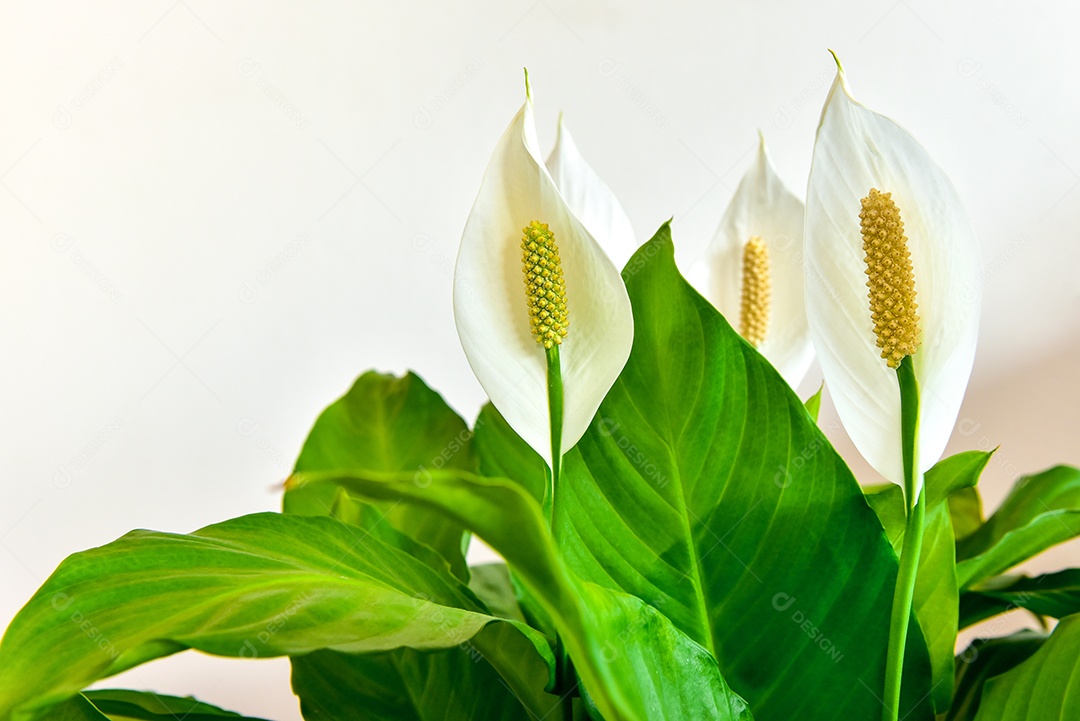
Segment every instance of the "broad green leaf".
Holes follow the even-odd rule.
[[[326,483],[338,485],[372,500],[400,501],[437,509],[466,526],[502,555],[553,620],[588,692],[607,721],[669,719],[750,719],[745,703],[726,686],[713,657],[640,599],[579,580],[565,565],[545,524],[539,504],[517,483],[501,479],[488,479],[457,471],[432,471],[430,486],[418,487],[408,475],[366,472],[302,474],[290,480],[289,486]]]
[[[930,652],[932,671],[932,687],[931,696],[935,710],[944,712],[952,701],[954,676],[954,653],[958,623],[959,592],[955,569],[955,537],[948,500],[957,492],[974,487],[990,458],[990,453],[972,451],[958,454],[940,461],[925,474],[925,486],[927,508],[923,543],[917,572],[913,608]],[[879,517],[889,539],[898,554],[902,545],[905,529],[905,507],[902,489],[893,483],[866,489],[866,498]]]
[[[1039,649],[1046,640],[1045,634],[1025,630],[1004,637],[976,639],[956,659],[955,692],[951,708],[944,717],[944,721],[973,721],[978,710],[986,680],[1010,670],[1027,659]]]
[[[1080,717],[1080,616],[1069,616],[1061,621],[1043,645],[1029,658],[1010,670],[986,681],[976,721],[1074,721]]]
[[[347,654],[330,651],[320,651],[293,659],[292,686],[301,701],[302,713],[307,720],[352,721],[362,709],[366,721],[516,721],[529,718],[557,717],[558,697],[544,692],[550,671],[517,630],[506,624],[492,624],[462,646],[441,651],[423,652],[407,648],[376,654]],[[501,668],[513,669],[520,677],[511,685],[494,669],[491,659]]]
[[[959,542],[957,548],[958,560],[957,574],[962,589],[966,589],[981,581],[997,575],[1057,544],[1080,536],[1080,470],[1065,466],[1058,466],[1036,475],[1021,478],[999,508],[979,530]]]
[[[880,715],[889,619],[897,562],[854,478],[784,380],[677,272],[667,225],[638,251],[623,272],[635,313],[635,337],[630,359],[582,440],[565,458],[560,488],[556,489],[556,535],[571,567],[585,579],[644,599],[695,641],[715,653],[726,680],[748,700],[758,720],[872,718]],[[908,645],[912,676],[904,688],[903,707],[909,721],[930,718],[927,650],[914,623]],[[479,443],[482,469],[489,463],[485,443]]]
[[[1023,608],[1037,615],[1058,618],[1080,613],[1080,569],[1073,568],[1058,572],[1031,577],[1021,576],[1002,576],[983,582],[961,596],[961,628],[1015,608]]]
[[[334,519],[262,513],[238,518],[183,535],[137,530],[108,545],[73,555],[65,560],[10,624],[0,646],[0,720],[28,721],[50,704],[65,700],[95,681],[157,657],[189,647],[218,655],[248,658],[303,654],[325,648],[353,653],[384,651],[404,646],[422,649],[452,648],[466,642],[495,620],[465,586],[407,552],[408,541],[392,547]],[[520,627],[542,654],[548,646],[530,630]]]
[[[225,718],[234,721],[260,721],[233,712],[224,710],[189,697],[178,697],[146,691],[139,691],[120,689],[87,690],[83,695],[97,710],[115,721],[137,720],[142,721],[220,721]]]
[[[296,472],[341,469],[361,469],[388,472],[414,472],[420,484],[429,469],[444,467],[475,471],[478,464],[472,446],[472,434],[465,423],[445,402],[442,397],[411,372],[400,378],[370,371],[361,376],[346,394],[323,411],[306,440],[296,464]],[[468,577],[465,563],[463,530],[440,515],[416,508],[384,505],[376,507],[366,504],[353,509],[337,509],[337,516],[357,515],[352,520],[373,516],[378,523],[371,526],[376,529],[386,523],[436,550],[450,563],[455,575],[466,581]],[[308,515],[327,515],[336,509],[334,488],[324,487],[286,493],[284,500],[284,512]]]

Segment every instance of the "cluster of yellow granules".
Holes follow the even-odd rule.
[[[871,189],[869,195],[861,200],[862,209],[859,215],[865,256],[868,293],[872,319],[878,347],[882,349],[881,355],[890,367],[897,368],[905,356],[914,354],[920,342],[919,319],[913,270],[902,220],[890,193],[882,193],[876,189]]]
[[[535,220],[523,229],[522,258],[531,331],[536,340],[547,349],[560,344],[567,334],[568,318],[564,278],[559,253],[554,237],[547,224]]]
[[[744,247],[743,258],[740,319],[740,333],[751,345],[758,347],[764,342],[768,328],[771,296],[771,283],[768,250],[761,237],[751,237]]]

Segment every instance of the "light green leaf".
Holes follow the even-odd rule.
[[[986,680],[1010,670],[1034,654],[1046,640],[1045,634],[1024,630],[1008,636],[974,640],[956,659],[955,693],[951,708],[944,717],[944,721],[973,721],[978,710]]]
[[[296,472],[342,469],[362,469],[386,472],[415,472],[421,483],[428,469],[443,467],[475,471],[478,464],[472,446],[472,434],[465,423],[445,402],[442,397],[411,372],[400,378],[370,371],[361,376],[344,396],[322,412],[306,440],[295,467]],[[376,534],[384,523],[435,549],[450,563],[455,575],[465,582],[468,578],[464,555],[463,529],[439,515],[420,509],[401,506],[363,504],[353,509],[339,507],[333,487],[321,487],[287,493],[284,499],[284,512],[308,515],[329,515],[336,509],[338,517],[360,524],[370,515],[380,523],[371,525]]]
[[[333,519],[262,513],[226,521],[185,536],[137,530],[112,543],[67,558],[14,619],[0,644],[0,720],[26,721],[52,703],[63,701],[93,682],[143,662],[187,648],[246,658],[303,654],[325,648],[354,653],[383,651],[405,646],[421,649],[444,649],[467,642],[494,620],[466,587],[411,555],[405,539],[396,548]],[[521,628],[541,653],[550,651],[531,629]]]
[[[1057,544],[1075,538],[1080,532],[1080,470],[1066,466],[1058,466],[1036,475],[1021,478],[999,508],[979,530],[959,542],[957,548],[958,560],[957,574],[962,589],[966,589],[983,580],[999,574]]]
[[[822,399],[824,384],[823,382],[818,390],[804,402],[804,406],[811,418],[816,423],[818,420]]]
[[[1010,670],[986,681],[976,721],[1074,721],[1080,717],[1080,616],[1069,616],[1062,620],[1044,644],[1029,658]]]
[[[750,719],[743,700],[729,690],[720,675],[714,658],[638,598],[583,582],[567,569],[554,545],[537,502],[517,483],[501,479],[487,479],[456,471],[432,471],[429,485],[420,488],[408,475],[365,472],[304,474],[290,480],[290,485],[333,483],[372,500],[399,500],[437,509],[468,527],[502,555],[553,620],[586,688],[607,721],[669,719]]]
[[[956,539],[960,540],[968,537],[980,528],[984,522],[982,511],[981,496],[976,488],[965,488],[957,491],[950,496],[948,500],[949,508]]]

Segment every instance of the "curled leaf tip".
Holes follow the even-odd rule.
[[[845,71],[843,66],[836,52],[830,48],[828,51],[831,55],[836,65],[839,74],[844,75]]]

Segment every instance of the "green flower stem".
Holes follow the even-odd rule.
[[[552,503],[552,512],[556,501],[555,490],[557,486],[562,463],[561,443],[564,411],[564,399],[559,346],[555,345],[546,350],[549,412],[551,436],[551,483],[548,489]]]
[[[906,356],[896,370],[901,399],[901,429],[904,471],[904,488],[907,517],[892,608],[883,702],[884,706],[883,721],[898,721],[904,655],[911,613],[918,565],[921,553],[925,520],[925,492],[921,492],[914,503],[918,470],[917,448],[919,405],[919,391],[911,356]]]
[[[555,509],[559,497],[557,492],[562,462],[561,444],[564,412],[564,397],[559,349],[559,345],[554,345],[546,351],[551,450],[550,482],[545,494],[545,511],[549,513],[549,522],[558,547],[558,540],[555,522],[556,514]],[[573,709],[571,689],[573,688],[573,672],[571,662],[561,638],[556,635],[556,665],[557,683],[556,692],[563,695],[561,703],[564,721],[573,721]]]

